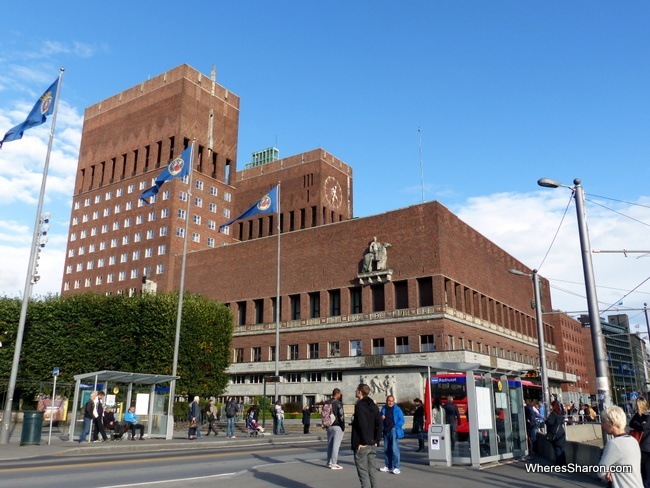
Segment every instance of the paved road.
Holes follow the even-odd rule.
[[[196,442],[188,442],[180,432],[172,441],[157,440],[98,443],[82,446],[54,437],[52,445],[19,446],[17,439],[0,448],[0,487],[20,488],[38,486],[69,488],[84,487],[123,488],[139,486],[156,487],[182,486],[191,488],[240,486],[245,488],[270,487],[302,488],[313,487],[355,488],[359,486],[347,436],[344,440],[339,461],[344,469],[336,472],[325,468],[325,440],[322,431],[311,435],[267,436],[261,439],[210,437]],[[379,473],[379,487],[401,485],[425,487],[443,485],[454,488],[475,488],[496,487],[513,488],[534,486],[543,488],[604,486],[585,474],[533,474],[526,471],[526,461],[510,462],[479,470],[466,467],[436,468],[429,467],[426,455],[416,453],[416,439],[404,439],[402,451],[402,475]],[[383,466],[381,450],[376,467]],[[533,462],[546,464],[546,460],[540,459]]]

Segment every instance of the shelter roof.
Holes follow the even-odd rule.
[[[145,384],[150,385],[154,384],[167,383],[173,380],[181,378],[178,376],[164,375],[145,373],[124,372],[104,370],[105,371],[100,371],[75,375],[73,379],[80,381],[97,378],[97,381],[105,381],[115,383],[122,383]]]

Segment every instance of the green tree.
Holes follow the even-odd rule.
[[[73,375],[104,370],[112,370],[159,374],[171,374],[175,339],[178,293],[128,296],[87,293],[33,300],[29,304],[19,370],[17,388],[24,398],[31,398],[40,390],[42,382],[50,382],[53,366],[61,369],[60,382],[73,382]],[[225,370],[229,364],[231,338],[234,329],[231,311],[226,306],[186,292],[184,298],[179,349],[177,393],[199,395],[220,394],[228,384]],[[13,357],[14,343],[20,311],[20,299],[0,298],[0,330],[6,341],[0,349],[0,378],[9,378]]]

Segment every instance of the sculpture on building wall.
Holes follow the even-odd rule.
[[[387,269],[387,248],[391,246],[390,243],[379,243],[375,235],[369,245],[368,250],[365,254],[363,263],[362,272],[366,273],[374,271],[381,271]]]

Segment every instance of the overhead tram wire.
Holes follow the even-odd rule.
[[[650,276],[649,276],[635,287],[624,295],[613,304],[606,309],[602,311],[605,312],[609,310],[617,304],[617,303],[622,302],[622,300],[632,293],[638,288],[644,284],[649,280],[650,280]]]
[[[605,209],[622,216],[636,222],[646,226],[650,227],[650,224],[644,222],[618,211],[608,207],[604,205],[593,200],[587,199],[586,200]]]
[[[556,240],[563,223],[568,211],[574,192],[572,192],[571,196],[570,196],[559,224],[554,236],[545,255],[537,269],[539,271],[542,267],[550,252]]]
[[[620,203],[629,204],[627,205],[637,206],[650,209],[650,205],[647,205],[631,202],[626,201],[612,198],[593,194],[588,194],[591,196],[597,198],[601,198],[607,200],[614,201]]]

